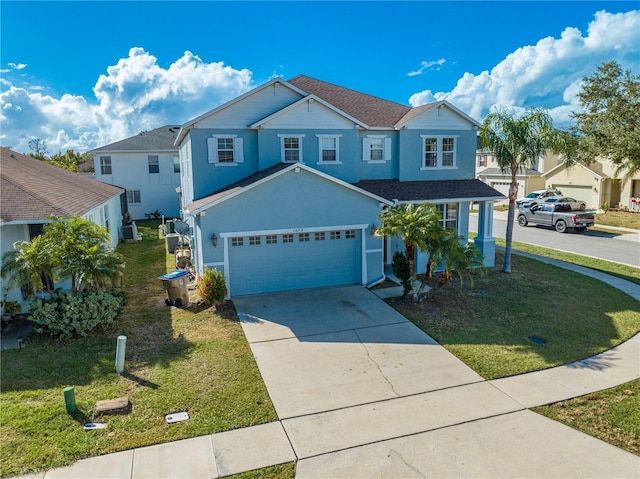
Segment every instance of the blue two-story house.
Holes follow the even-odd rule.
[[[395,250],[405,250],[400,239],[375,236],[381,210],[398,202],[430,202],[438,206],[445,225],[467,239],[471,203],[480,203],[478,235],[474,243],[484,253],[486,266],[494,265],[495,241],[492,235],[492,203],[504,196],[474,177],[478,122],[445,101],[413,108],[301,75],[287,81],[277,78],[183,125],[176,140],[180,155],[182,217],[191,227],[192,260],[199,274],[207,267],[220,269],[226,277],[229,296],[334,285],[354,284],[371,285],[381,280]],[[417,271],[425,270],[426,256],[421,252],[416,259]]]

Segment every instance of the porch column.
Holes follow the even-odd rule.
[[[474,245],[481,251],[484,257],[484,265],[487,267],[491,267],[495,266],[495,239],[493,236],[493,201],[486,201],[479,204],[478,233],[474,241]]]

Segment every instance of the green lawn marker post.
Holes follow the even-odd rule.
[[[76,411],[76,405],[75,400],[74,387],[68,387],[64,389],[64,396],[66,409],[68,413],[72,413]]]

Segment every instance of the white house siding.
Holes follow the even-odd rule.
[[[166,217],[179,216],[180,210],[178,196],[175,190],[180,184],[180,173],[174,172],[174,157],[178,157],[178,152],[115,152],[101,151],[95,153],[94,161],[97,180],[106,183],[124,188],[128,191],[139,191],[141,203],[128,203],[129,212],[134,219],[145,219],[145,213],[151,213],[157,210]],[[100,166],[100,157],[110,157],[112,174],[108,175],[102,174]],[[148,158],[151,154],[158,156],[159,173],[149,173]]]

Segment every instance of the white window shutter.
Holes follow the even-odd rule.
[[[386,161],[390,161],[391,159],[391,138],[386,137],[384,140],[384,160]]]
[[[209,138],[207,139],[208,151],[208,159],[209,163],[216,163],[218,162],[217,151],[217,138]]]
[[[237,163],[243,163],[244,161],[243,144],[243,139],[241,138],[234,138],[234,161]]]
[[[364,137],[366,138],[363,138],[363,161],[371,161],[371,140],[372,139]]]

